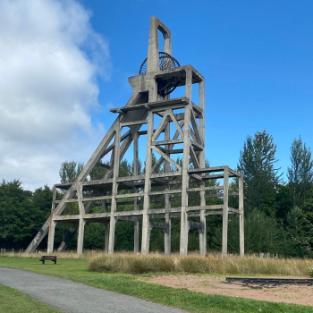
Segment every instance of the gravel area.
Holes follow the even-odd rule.
[[[174,288],[184,288],[192,291],[199,292],[211,295],[221,295],[252,299],[265,301],[313,306],[313,286],[295,285],[264,286],[235,284],[225,283],[225,278],[220,276],[216,277],[209,275],[194,275],[191,274],[187,275],[165,275],[157,276],[147,279],[150,282]]]

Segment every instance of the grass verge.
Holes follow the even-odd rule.
[[[153,272],[169,272],[174,273],[178,272],[193,273],[200,273],[238,275],[273,275],[296,276],[308,276],[312,274],[313,260],[291,259],[261,258],[254,256],[247,256],[243,257],[235,256],[231,256],[223,257],[219,254],[211,254],[206,257],[194,255],[183,257],[176,255],[171,256],[157,255],[140,256],[129,254],[117,254],[113,255],[103,255],[92,259],[89,266],[90,270],[100,272],[146,273]]]
[[[193,292],[183,289],[177,289],[156,285],[138,280],[138,275],[134,275],[118,273],[100,273],[88,271],[88,259],[61,259],[57,265],[51,264],[41,265],[38,258],[4,257],[0,257],[0,266],[22,269],[44,274],[57,276],[73,280],[93,286],[134,296],[162,304],[180,308],[190,312],[199,313],[252,313],[256,312],[269,313],[312,313],[313,309],[310,307],[264,302],[245,299],[220,296],[214,296]]]
[[[14,289],[1,285],[0,286],[0,312],[3,313],[55,313],[59,312],[40,302],[28,296],[21,293]]]

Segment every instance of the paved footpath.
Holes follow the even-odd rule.
[[[183,311],[152,303],[147,301],[105,290],[92,287],[79,283],[55,277],[33,273],[16,269],[0,268],[0,284],[2,284],[16,289],[37,299],[42,302],[53,306],[62,312],[75,313],[165,313],[183,313]]]

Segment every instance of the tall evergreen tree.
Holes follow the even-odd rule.
[[[286,222],[287,216],[292,209],[293,207],[293,199],[291,191],[290,193],[290,188],[288,184],[280,184],[279,183],[275,201],[276,205],[276,217],[282,221],[284,223]]]
[[[313,229],[312,218],[310,221],[310,215],[306,214],[301,208],[295,207],[289,213],[287,217],[287,227],[289,243],[288,248],[287,254],[291,256],[305,257],[312,257],[313,235]]]
[[[267,215],[260,210],[254,209],[245,220],[245,239],[246,251],[252,253],[252,252],[261,253],[261,252],[275,254],[285,254],[286,250],[286,236],[285,232],[283,228],[276,219],[272,217]]]
[[[238,169],[243,173],[245,181],[245,189],[246,209],[248,212],[254,209],[258,209],[269,215],[275,215],[275,199],[278,182],[279,180],[278,171],[275,167],[276,160],[276,145],[274,144],[272,136],[265,131],[255,133],[254,137],[249,136],[244,144],[243,150],[241,151]]]
[[[292,191],[293,199],[293,206],[302,207],[308,198],[312,197],[313,173],[313,163],[312,154],[310,150],[300,138],[293,140],[291,148],[291,157],[290,155],[291,164],[288,169],[288,173],[289,185]]]

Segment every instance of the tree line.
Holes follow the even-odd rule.
[[[270,253],[282,256],[305,257],[313,257],[313,162],[311,150],[300,138],[294,140],[290,149],[290,162],[287,172],[283,177],[281,171],[277,166],[277,147],[272,136],[265,131],[261,131],[247,138],[240,153],[238,169],[244,176],[245,202],[245,244],[247,253]],[[0,186],[0,248],[11,249],[24,249],[49,215],[52,201],[52,191],[47,185],[32,192],[24,189],[18,180],[10,182],[2,182]],[[116,250],[132,250],[133,244],[133,224],[122,220],[117,224],[116,243]],[[104,249],[104,223],[94,223],[86,226],[85,243],[85,248]],[[208,247],[212,250],[220,250],[221,244],[221,216],[210,216],[207,221],[208,237]],[[74,181],[83,166],[75,162],[63,162],[60,171],[60,182]],[[238,219],[234,215],[229,221],[229,248],[231,252],[238,251]],[[56,242],[68,239],[68,249],[75,248],[76,237],[68,238],[67,227],[63,226],[58,227]],[[163,242],[163,233],[152,231],[151,246],[153,250],[162,250]],[[173,222],[173,251],[178,250],[179,222]],[[107,169],[99,164],[91,174],[92,178],[102,177]],[[133,166],[124,160],[121,164],[122,177],[131,172]],[[198,249],[197,237],[195,233],[190,236],[190,249]],[[71,225],[73,234],[77,225]]]

